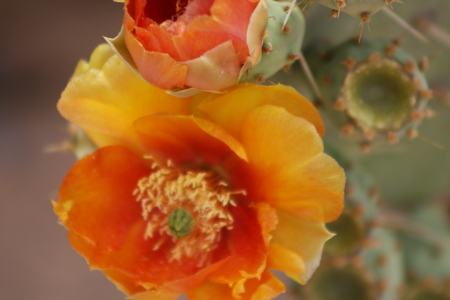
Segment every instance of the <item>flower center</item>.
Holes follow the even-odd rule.
[[[187,5],[193,0],[159,0],[155,1],[147,0],[145,8],[145,16],[150,19],[160,24],[168,20],[172,21],[176,21],[178,17],[182,15],[186,9]]]
[[[184,258],[192,258],[197,260],[198,265],[203,265],[209,257],[210,252],[217,247],[222,235],[222,231],[232,229],[233,218],[229,210],[229,205],[236,205],[231,196],[237,192],[230,192],[225,182],[220,180],[217,175],[212,172],[200,171],[193,171],[175,168],[169,160],[166,167],[154,162],[151,174],[140,179],[133,193],[141,204],[143,218],[147,224],[145,235],[145,239],[154,238],[155,242],[152,250],[156,252],[164,243],[172,243],[171,250],[168,255],[169,261],[175,260],[179,261]]]

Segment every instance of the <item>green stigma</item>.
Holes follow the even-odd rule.
[[[190,212],[182,208],[177,208],[170,213],[168,217],[168,225],[171,232],[174,237],[178,238],[182,238],[187,236],[193,231],[195,223],[192,216]]]

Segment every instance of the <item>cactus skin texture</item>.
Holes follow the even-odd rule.
[[[267,3],[269,11],[269,16],[267,30],[267,38],[262,45],[263,51],[260,62],[241,77],[241,82],[263,82],[284,67],[288,68],[293,62],[299,58],[300,51],[305,31],[305,19],[299,7],[295,7],[292,11],[289,20],[284,28],[283,23],[286,17],[286,10],[289,9],[289,2],[280,2],[272,0],[268,0]]]
[[[424,117],[426,105],[433,95],[429,88],[426,79],[412,56],[389,41],[364,39],[360,44],[351,39],[338,46],[328,50],[322,59],[322,63],[315,73],[315,77],[324,96],[323,108],[328,117],[355,143],[368,144],[384,141],[395,143],[403,136],[416,137],[417,127]],[[310,58],[318,64],[317,51],[312,49],[306,53],[313,53],[316,57]]]
[[[405,257],[405,261],[408,273],[412,282],[420,282],[425,279],[444,284],[446,280],[450,280],[450,220],[445,207],[441,201],[417,210],[411,213],[407,218],[413,222],[409,228],[410,232],[407,231],[401,234]]]

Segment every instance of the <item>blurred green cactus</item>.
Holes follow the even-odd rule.
[[[365,39],[361,43],[352,39],[330,49],[322,50],[321,57],[317,57],[317,49],[307,51],[315,62],[315,76],[323,96],[323,103],[321,107],[329,119],[333,121],[341,130],[343,135],[348,136],[350,142],[366,145],[384,140],[395,143],[404,135],[414,139],[417,135],[417,127],[419,123],[427,114],[426,106],[432,95],[424,75],[413,57],[391,42],[384,40],[373,40]]]
[[[325,244],[322,263],[308,285],[293,287],[293,299],[314,300],[380,299],[385,300],[450,300],[450,59],[450,20],[444,11],[450,11],[450,2],[441,0],[419,1],[396,1],[304,0],[299,2],[306,15],[306,28],[302,51],[306,60],[292,65],[289,72],[278,72],[270,80],[293,86],[317,105],[326,125],[327,133],[324,139],[326,152],[337,160],[346,171],[347,183],[344,213],[334,222],[327,224],[327,229],[337,235]],[[364,23],[370,21],[370,32]],[[362,17],[362,13],[367,13],[367,20]]]

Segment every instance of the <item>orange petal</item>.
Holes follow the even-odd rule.
[[[232,42],[231,41],[227,41],[204,53],[201,57],[185,62],[186,66],[188,67],[185,84],[197,88],[207,90],[220,90],[236,84],[239,80],[241,65]]]
[[[334,235],[329,233],[323,223],[313,222],[307,221],[289,213],[279,210],[278,213],[279,219],[279,223],[276,229],[273,233],[273,238],[272,243],[277,247],[281,247],[285,249],[284,251],[276,251],[276,253],[271,253],[271,259],[278,261],[277,267],[285,266],[279,269],[283,271],[289,276],[300,283],[304,284],[311,277],[315,270],[319,265],[322,253],[323,246],[326,241]],[[297,273],[293,267],[286,266],[286,257],[281,256],[275,257],[275,255],[285,253],[285,250],[290,250],[300,257],[304,261],[305,272]],[[304,266],[300,265],[299,271]]]
[[[233,293],[234,288],[225,284],[221,284],[209,281],[204,282],[200,287],[186,293],[189,300],[208,300],[212,299],[229,300],[233,300],[237,299],[244,300],[270,300],[277,296],[285,290],[284,284],[280,281],[271,273],[265,270],[261,275],[260,279],[255,278],[247,280],[243,286],[242,293],[237,294]]]
[[[211,50],[227,41],[231,41],[234,47],[234,52],[240,63],[243,63],[249,54],[247,45],[245,41],[237,39],[223,30],[223,24],[219,24],[214,20],[206,16],[198,16],[193,22],[188,25],[187,30],[180,35],[173,37],[173,42],[178,50],[179,60],[182,61],[186,61],[201,57],[203,55],[208,51]]]
[[[211,13],[215,20],[216,19],[218,23],[225,24],[229,32],[241,40],[246,41],[247,35],[247,29],[252,15],[259,1],[243,0],[215,0],[211,8]]]
[[[56,204],[54,210],[64,225],[70,230],[81,236],[87,241],[93,243],[98,251],[115,251],[121,248],[127,236],[130,227],[134,225],[136,221],[141,219],[141,211],[140,204],[136,202],[132,194],[138,180],[150,171],[149,167],[129,150],[121,146],[112,146],[107,148],[103,148],[77,162],[69,172],[63,182],[59,194],[59,200]]]
[[[217,19],[206,16],[199,16],[187,25],[186,30],[182,35],[173,38],[181,55],[187,60],[197,58],[207,51],[229,40],[233,43],[234,49],[240,63],[243,64],[249,55],[249,49],[245,39],[240,39],[230,32],[227,24],[219,23]],[[261,36],[259,41],[260,45],[259,48],[261,48],[262,36]]]
[[[106,269],[102,270],[102,271],[108,279],[114,283],[118,289],[127,295],[133,295],[140,294],[146,292],[146,289],[141,286],[137,285],[136,282],[132,281],[127,275],[121,272],[113,270],[104,270]]]
[[[131,295],[131,299],[142,299],[146,295],[163,295],[168,297],[177,295],[188,290],[198,287],[210,273],[215,271],[225,263],[227,259],[217,261],[199,270],[188,261],[170,263],[163,259],[161,253],[157,255],[152,256],[152,246],[147,243],[144,247],[136,247],[136,243],[131,243],[125,244],[124,249],[115,253],[99,253],[94,244],[90,243],[83,237],[69,231],[69,239],[72,245],[82,256],[86,258],[91,268],[101,270],[122,291],[128,295]],[[129,241],[137,239],[132,228]],[[148,292],[156,289],[159,291],[154,293]],[[143,236],[143,231],[140,231],[138,235]]]
[[[274,209],[267,205],[263,204],[257,204],[256,207],[246,207],[239,203],[237,206],[230,209],[234,219],[233,225],[233,229],[225,232],[224,238],[227,242],[229,248],[230,258],[220,269],[210,275],[209,279],[215,282],[230,284],[236,284],[241,281],[242,285],[247,280],[251,278],[259,277],[264,270],[268,252],[268,241],[270,238],[269,233],[273,230],[276,225],[276,215]]]
[[[166,242],[157,250],[152,250],[157,238],[144,239],[146,224],[141,215],[141,204],[136,201],[133,192],[139,179],[150,174],[150,169],[145,162],[123,146],[111,146],[100,149],[77,162],[67,175],[60,189],[59,202],[55,204],[55,212],[69,231],[68,235],[72,245],[81,255],[85,257],[91,267],[102,270],[126,292],[133,293],[156,288],[163,292],[176,293],[191,289],[199,285],[208,275],[221,267],[226,261],[221,257],[212,261],[210,265],[200,269],[193,260],[187,258],[180,262],[176,261],[169,261],[167,256],[172,246],[170,241]]]
[[[246,159],[246,154],[244,149],[241,144],[221,128],[207,121],[190,116],[168,115],[154,115],[139,119],[135,122],[134,126],[142,141],[142,145],[146,148],[148,153],[163,161],[170,159],[176,165],[192,163],[200,164],[205,163],[214,165],[219,163],[231,156],[237,155]]]
[[[305,263],[302,258],[299,254],[293,251],[272,242],[270,245],[268,262],[267,263],[267,268],[280,271],[284,271],[286,274],[290,274],[294,275],[306,273],[306,268]]]
[[[177,87],[181,88],[185,86],[186,75],[188,70],[187,66],[173,59],[169,54],[154,52],[146,50],[142,44],[127,30],[124,33],[125,40],[130,53],[143,78],[152,84],[162,89],[171,89]]]
[[[283,283],[269,271],[263,272],[260,280],[252,279],[247,281],[245,287],[245,292],[243,296],[244,299],[255,300],[269,300],[274,298],[285,291],[285,287]]]
[[[210,9],[211,11],[211,7],[214,2],[214,0],[202,0],[198,1],[191,1],[183,14],[179,19],[183,19],[186,23],[190,22],[197,17],[205,15],[210,16],[211,14]]]
[[[180,61],[180,55],[178,51],[174,42],[172,34],[168,33],[166,30],[155,24],[145,27],[147,28],[133,27],[133,36],[146,51],[150,52],[154,52],[165,53],[175,60]],[[130,36],[131,39],[131,33]]]
[[[90,132],[97,132],[115,138],[111,140],[101,138],[102,135],[90,136],[99,146],[104,146],[113,141],[136,145],[139,139],[132,127],[134,120],[140,117],[160,112],[167,112],[179,114],[189,113],[190,99],[181,99],[167,94],[163,91],[145,82],[132,72],[116,55],[106,60],[101,70],[95,69],[88,70],[72,78],[58,103],[58,108],[61,114],[72,123]]]
[[[250,166],[243,165],[232,178],[233,183],[240,187],[247,187],[247,198],[268,203],[277,208],[282,209],[308,220],[315,221],[328,222],[337,218],[343,209],[343,192],[345,180],[344,172],[333,159],[322,153],[323,149],[322,142],[313,125],[304,119],[294,116],[282,108],[268,105],[257,108],[250,112],[242,123],[242,135],[241,140],[247,152]]]
[[[194,96],[193,101],[199,102],[198,109],[205,114],[213,122],[224,128],[234,136],[239,139],[243,121],[247,114],[253,109],[260,106],[268,104],[285,108],[289,112],[305,119],[315,125],[316,128],[320,135],[324,135],[325,128],[319,113],[312,103],[297,92],[293,88],[281,85],[271,86],[263,86],[249,83],[249,84],[243,83],[227,91],[227,93],[219,96],[205,93]]]

